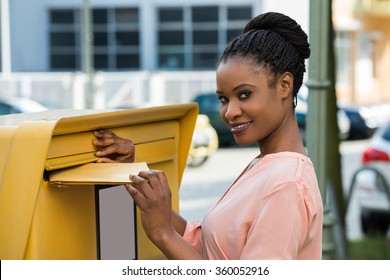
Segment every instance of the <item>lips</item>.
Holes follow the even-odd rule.
[[[251,124],[253,122],[246,122],[244,123],[230,123],[229,126],[232,133],[235,134],[241,133],[247,129]]]

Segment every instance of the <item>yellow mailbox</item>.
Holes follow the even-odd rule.
[[[196,103],[182,104],[140,109],[112,111],[51,110],[46,112],[14,115],[0,117],[0,259],[160,259],[164,256],[148,239],[142,229],[139,214],[124,187],[117,184],[102,184],[100,179],[106,175],[129,173],[134,165],[120,164],[106,165],[103,170],[95,161],[92,130],[105,128],[112,130],[119,136],[131,139],[136,147],[135,163],[142,165],[136,168],[148,168],[141,164],[145,162],[150,169],[160,169],[166,172],[172,192],[173,209],[179,210],[178,199],[179,187],[186,162],[198,111]],[[89,171],[97,172],[96,182],[70,184],[50,182],[53,174],[83,167],[87,165]],[[79,169],[75,174],[83,174],[83,169]]]

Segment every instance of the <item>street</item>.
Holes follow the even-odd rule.
[[[180,212],[183,217],[190,221],[197,221],[201,222],[206,212],[221,196],[234,180],[254,157],[258,155],[258,148],[254,147],[245,148],[237,147],[231,148],[221,148],[206,161],[202,166],[195,168],[186,168],[184,173],[180,191]],[[368,140],[360,140],[358,141],[345,141],[340,144],[340,150],[342,158],[342,173],[344,193],[347,194],[349,190],[351,179],[354,173],[360,166],[360,155],[367,144]],[[356,204],[352,199],[346,218],[347,239],[360,239],[362,236],[358,214],[356,211]]]

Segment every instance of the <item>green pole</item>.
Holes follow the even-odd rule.
[[[327,101],[326,94],[328,94],[331,86],[331,82],[329,76],[329,48],[329,31],[328,20],[331,15],[329,9],[330,5],[329,0],[310,0],[310,21],[309,37],[312,53],[309,62],[309,77],[307,84],[309,90],[308,111],[306,121],[307,129],[306,134],[308,152],[313,162],[316,171],[324,207],[323,238],[323,259],[330,259],[334,250],[332,230],[332,226],[335,221],[334,217],[329,208],[326,201],[327,195],[326,187],[327,183],[327,176],[326,171],[327,155]]]

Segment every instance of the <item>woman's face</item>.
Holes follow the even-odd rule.
[[[283,135],[283,128],[284,124],[291,113],[292,107],[291,95],[292,79],[291,74],[283,75],[279,78],[274,78],[264,67],[258,67],[254,71],[254,65],[251,60],[238,57],[232,57],[225,62],[221,62],[217,70],[217,94],[220,101],[220,113],[221,117],[229,126],[237,143],[243,146],[258,143],[260,146],[266,143],[272,142],[278,136]]]

